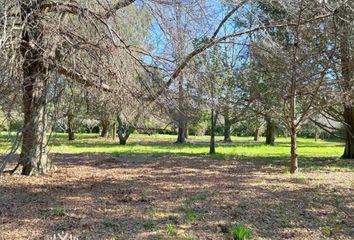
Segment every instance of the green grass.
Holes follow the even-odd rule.
[[[67,141],[67,134],[61,133],[57,133],[52,136],[49,148],[51,153],[68,153],[77,154],[82,153],[111,154],[114,156],[149,156],[153,157],[170,156],[203,156],[218,159],[228,159],[241,158],[247,160],[267,161],[269,164],[282,165],[287,164],[290,153],[290,139],[282,137],[276,138],[276,146],[268,146],[264,144],[264,140],[262,137],[259,142],[254,142],[252,137],[233,137],[233,143],[228,144],[222,143],[222,136],[216,136],[217,143],[216,154],[212,156],[208,155],[209,149],[208,142],[210,136],[190,136],[187,144],[174,144],[176,136],[170,135],[152,134],[154,135],[133,134],[129,140],[127,145],[122,146],[112,140],[99,138],[96,134],[76,134],[76,141]],[[343,143],[334,141],[328,141],[320,140],[316,142],[314,139],[298,138],[298,153],[300,161],[310,166],[312,161],[316,161],[316,165],[335,167],[344,167],[353,168],[353,164],[346,161],[335,161],[343,152]],[[0,152],[5,152],[11,144],[11,140],[15,135],[14,133],[10,135],[6,132],[0,133]],[[330,158],[330,161],[322,161]]]
[[[230,233],[233,239],[236,240],[244,240],[251,239],[253,235],[253,234],[252,230],[248,228],[243,225],[239,224],[237,224],[230,227]]]

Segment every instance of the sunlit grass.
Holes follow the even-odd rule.
[[[190,136],[186,144],[175,144],[176,136],[156,134],[152,135],[138,134],[133,134],[129,140],[127,145],[123,146],[118,144],[118,140],[114,141],[110,139],[99,138],[96,134],[76,134],[76,141],[67,141],[67,135],[62,133],[56,133],[51,138],[50,151],[54,153],[104,153],[118,155],[128,155],[145,154],[158,156],[166,154],[181,155],[207,155],[209,148],[208,144],[209,136]],[[252,137],[233,137],[233,143],[226,144],[222,142],[222,136],[216,136],[217,146],[217,152],[216,159],[218,156],[227,157],[235,157],[239,156],[252,157],[286,157],[290,156],[290,139],[282,137],[276,138],[276,146],[268,146],[264,144],[264,140],[262,137],[259,142],[254,142]],[[298,152],[300,157],[339,157],[343,151],[343,143],[339,142],[309,139],[303,138],[298,138]],[[6,133],[0,133],[0,149],[3,151],[11,146],[11,137]]]
[[[286,164],[290,155],[290,139],[282,137],[276,138],[276,146],[268,146],[264,144],[265,139],[261,138],[259,142],[253,141],[253,137],[233,137],[233,143],[222,143],[223,136],[216,136],[217,146],[217,155],[209,156],[209,136],[190,136],[186,144],[175,144],[176,136],[156,134],[151,135],[143,134],[133,134],[129,140],[127,145],[123,146],[118,144],[118,140],[114,141],[111,139],[100,138],[97,134],[76,134],[76,141],[67,141],[67,134],[63,133],[56,133],[51,136],[49,147],[50,153],[65,153],[78,154],[83,153],[110,154],[114,156],[150,156],[154,157],[167,156],[199,156],[211,157],[215,159],[244,159],[262,161],[267,161],[271,164]],[[325,159],[331,158],[333,160],[338,159],[343,152],[343,143],[336,141],[315,140],[308,138],[298,138],[298,152],[299,158],[307,161],[318,158]],[[0,133],[0,148],[1,152],[5,152],[11,145],[11,138],[14,138],[14,134]]]

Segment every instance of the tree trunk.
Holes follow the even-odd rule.
[[[297,148],[297,136],[296,129],[293,127],[292,126],[291,133],[291,156],[290,169],[290,173],[294,174],[295,173],[298,171],[298,167]]]
[[[23,100],[24,126],[22,132],[22,142],[21,151],[19,159],[19,164],[23,166],[22,171],[22,175],[35,175],[44,174],[53,168],[52,164],[47,155],[46,144],[47,114],[46,110],[47,98],[47,76],[43,61],[44,50],[43,29],[42,22],[39,20],[41,16],[40,7],[40,1],[24,0],[20,2],[21,12],[21,19],[24,24],[21,39],[21,53],[23,60],[22,70],[23,72]]]
[[[74,117],[72,113],[72,112],[69,111],[67,114],[67,126],[68,124],[67,130],[68,136],[68,140],[71,141],[75,140],[75,134],[73,130],[73,125],[72,127],[73,123],[72,122]]]
[[[354,108],[353,103],[352,94],[346,94],[353,92],[353,85],[354,71],[352,65],[354,60],[351,52],[351,48],[349,40],[350,36],[349,25],[347,21],[340,20],[340,24],[341,29],[340,36],[340,52],[341,68],[343,81],[341,86],[345,94],[343,97],[343,113],[344,119],[345,141],[345,147],[344,152],[341,158],[346,159],[354,159]]]
[[[134,127],[129,125],[130,124],[124,124],[120,116],[117,116],[118,126],[118,136],[120,145],[126,145],[128,139],[131,133],[132,134],[135,130],[135,128]]]
[[[113,123],[112,136],[113,140],[116,140],[117,132],[117,126],[116,122]]]
[[[214,154],[216,153],[215,146],[215,130],[216,120],[215,120],[217,117],[217,112],[214,117],[214,109],[212,109],[211,112],[211,131],[210,136],[211,134],[210,141],[210,149],[209,154]]]
[[[254,133],[254,141],[259,141],[259,135],[260,129],[258,128],[257,127]]]
[[[102,119],[101,122],[102,129],[101,133],[101,137],[105,137],[104,138],[108,137],[109,128],[110,124],[110,121],[107,119]]]
[[[224,142],[228,143],[232,142],[231,137],[231,122],[230,120],[229,113],[225,113],[224,118]]]
[[[126,145],[127,139],[126,139],[123,137],[119,137],[119,144],[122,145]]]
[[[185,143],[185,138],[186,140],[185,134],[186,130],[185,132],[185,125],[183,121],[184,120],[180,120],[178,123],[178,134],[176,143],[180,144]]]
[[[185,132],[184,136],[185,134],[185,139],[188,139],[189,135],[189,132],[188,123],[189,122],[185,121],[185,127],[184,128]]]
[[[315,127],[315,142],[317,142],[319,138],[319,134],[320,136],[318,129],[316,125]]]
[[[345,129],[345,147],[344,152],[341,158],[344,159],[354,159],[354,108],[352,107],[345,107],[344,109]]]
[[[270,119],[266,119],[267,124],[266,131],[266,145],[273,145],[275,144],[276,128],[277,128],[275,123]]]

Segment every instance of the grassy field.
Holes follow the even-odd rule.
[[[186,144],[175,144],[176,136],[170,135],[155,134],[151,135],[141,134],[133,134],[128,141],[128,145],[122,146],[113,140],[98,137],[97,134],[76,134],[76,141],[67,141],[67,134],[63,133],[55,133],[51,138],[49,149],[51,153],[56,153],[79,154],[85,153],[102,154],[110,154],[114,156],[148,156],[152,157],[169,156],[203,156],[221,160],[230,159],[248,159],[264,161],[269,164],[286,165],[290,154],[290,139],[282,137],[276,138],[276,146],[268,146],[264,144],[265,139],[261,138],[259,142],[254,142],[252,137],[233,137],[233,143],[222,143],[223,136],[216,136],[217,146],[217,154],[210,156],[208,155],[209,149],[208,142],[210,136],[190,136]],[[342,142],[336,141],[315,140],[310,138],[298,138],[298,151],[300,163],[306,166],[317,167],[322,166],[333,167],[352,168],[352,165],[342,161],[338,161],[343,151],[344,147]],[[0,151],[4,152],[10,146],[11,138],[13,142],[14,135],[10,136],[6,133],[0,134]]]
[[[252,232],[253,239],[276,240],[291,239],[295,240],[354,239],[354,161],[338,159],[344,149],[341,142],[299,138],[299,161],[301,173],[295,175],[288,174],[289,150],[289,139],[277,138],[275,146],[265,146],[262,139],[256,143],[249,137],[233,137],[233,143],[228,144],[222,143],[222,137],[217,137],[217,154],[213,156],[208,155],[208,136],[188,138],[188,143],[182,145],[174,144],[176,137],[167,135],[133,135],[126,146],[121,146],[109,139],[100,138],[94,134],[78,134],[76,141],[66,141],[66,134],[57,134],[51,140],[50,151],[57,167],[56,171],[44,176],[28,177],[17,175],[0,177],[0,240],[11,240],[46,239],[54,234],[64,232],[72,234],[80,239],[129,240],[200,240],[204,239],[221,240],[233,240],[232,232],[240,228]],[[2,132],[0,136],[0,150],[5,153],[14,137]],[[7,166],[13,169],[16,159]]]

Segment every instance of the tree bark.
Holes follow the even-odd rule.
[[[185,128],[184,126],[185,134],[185,139],[188,139],[189,137],[189,132],[188,123],[189,122],[185,121]]]
[[[277,128],[275,123],[269,118],[267,119],[266,120],[267,124],[266,131],[266,145],[274,145],[275,143],[276,132]]]
[[[101,120],[102,131],[101,132],[101,137],[105,137],[104,138],[108,137],[110,122],[108,119],[105,118]]]
[[[18,164],[22,165],[22,175],[37,175],[44,174],[52,169],[53,165],[47,155],[46,144],[47,114],[46,110],[47,98],[47,78],[46,70],[44,66],[44,51],[43,26],[40,20],[41,16],[40,7],[41,1],[35,0],[24,0],[20,2],[21,14],[21,20],[24,24],[21,39],[21,46],[20,48],[23,61],[22,71],[23,75],[23,97],[22,101],[23,105],[24,120],[24,124],[22,132],[22,142],[21,151]]]
[[[315,127],[315,142],[317,142],[319,138],[319,134],[320,136],[318,129],[316,125]]]
[[[352,94],[347,94],[353,92],[353,86],[354,70],[352,64],[354,60],[352,54],[349,40],[350,36],[350,28],[348,23],[342,20],[340,20],[341,33],[340,38],[340,55],[341,67],[343,82],[341,86],[345,94],[343,98],[343,115],[344,119],[345,141],[345,147],[344,152],[341,158],[346,159],[354,159],[354,108],[353,103]]]
[[[68,140],[71,141],[75,140],[75,134],[73,130],[73,123],[72,123],[74,116],[72,113],[73,112],[68,111],[67,114],[67,126],[68,124],[67,130],[68,136]]]
[[[178,123],[178,134],[176,143],[180,144],[185,143],[185,138],[186,140],[185,134],[186,130],[185,132],[185,125],[183,120],[179,120]]]
[[[291,156],[290,169],[290,173],[294,174],[295,173],[298,171],[298,166],[297,143],[297,135],[296,130],[297,129],[293,128],[291,130]]]
[[[254,133],[254,141],[259,141],[259,135],[260,129],[258,128],[257,127]]]
[[[215,146],[215,131],[216,123],[218,116],[218,112],[214,113],[214,109],[212,109],[211,112],[211,130],[210,145],[210,149],[209,154],[214,154],[216,153]]]
[[[349,106],[344,108],[345,131],[345,147],[344,152],[341,158],[344,159],[354,159],[354,108]]]
[[[135,130],[135,128],[134,127],[129,125],[130,124],[124,124],[120,116],[117,116],[118,126],[118,132],[119,144],[122,145],[126,145],[127,141],[129,137]]]
[[[116,140],[117,132],[117,126],[116,122],[113,123],[112,136],[113,140]]]
[[[231,136],[231,122],[229,117],[229,113],[227,111],[224,116],[224,142],[229,143],[233,142],[232,141]]]

